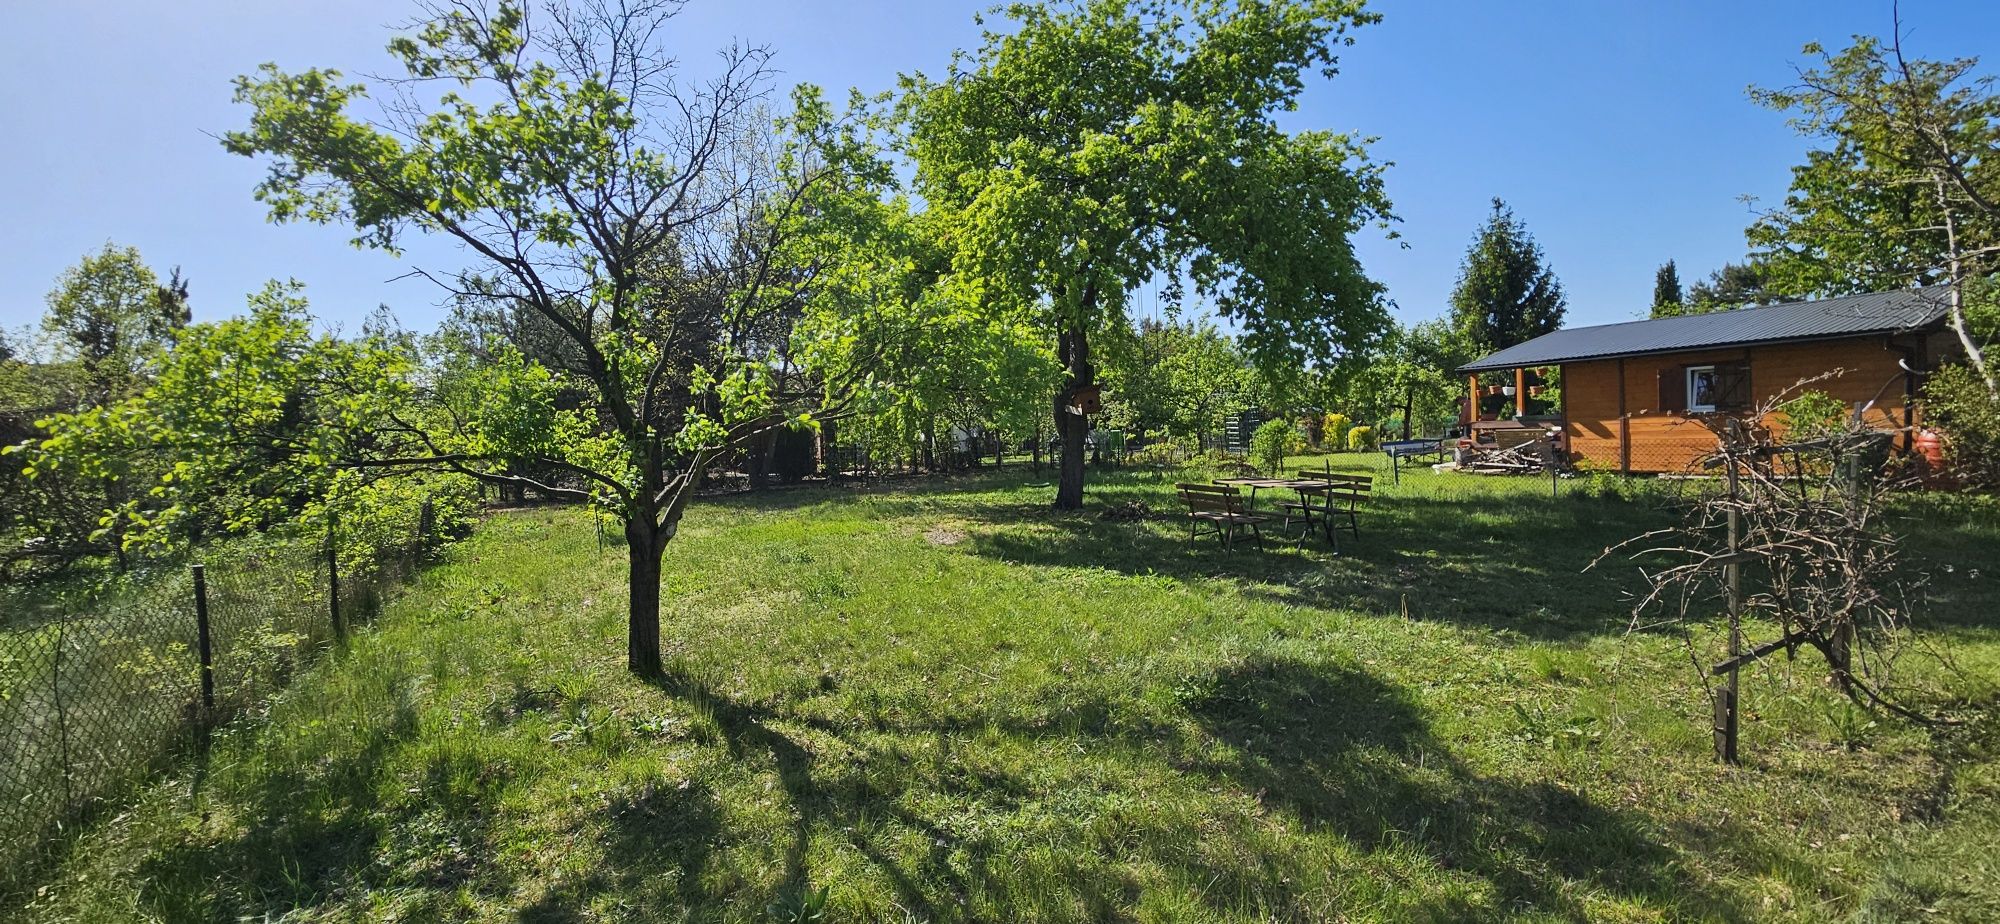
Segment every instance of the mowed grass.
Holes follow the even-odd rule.
[[[1609,483],[1549,502],[1547,482],[1417,475],[1384,491],[1342,553],[1188,544],[1166,473],[1095,473],[1088,512],[1057,516],[1024,474],[860,490],[798,490],[698,503],[667,555],[666,679],[642,682],[623,671],[624,561],[576,510],[495,515],[357,637],[258,716],[228,726],[205,761],[77,841],[59,875],[21,914],[36,920],[1006,921],[1989,920],[2000,918],[2000,730],[2000,518],[1990,504],[1928,503],[1911,509],[1912,552],[1931,566],[1932,631],[1899,664],[1920,702],[1960,722],[1937,732],[1857,711],[1824,690],[1814,661],[1777,659],[1746,675],[1745,766],[1720,767],[1710,758],[1705,691],[1678,636],[1626,633],[1634,564],[1582,570],[1604,546],[1670,519],[1662,494]],[[1161,515],[1148,520],[1101,519],[1100,510],[1138,499]]]

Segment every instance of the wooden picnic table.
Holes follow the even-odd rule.
[[[1249,495],[1246,501],[1246,507],[1254,507],[1257,491],[1261,489],[1296,489],[1303,486],[1307,488],[1324,483],[1318,481],[1298,479],[1248,477],[1217,478],[1214,483],[1249,488]]]
[[[1299,493],[1301,503],[1289,506],[1300,508],[1300,516],[1304,523],[1300,541],[1314,531],[1311,499],[1314,494],[1320,496],[1323,505],[1328,482],[1318,479],[1246,477],[1217,478],[1215,483],[1248,488],[1249,494],[1245,501],[1245,511],[1254,511],[1256,493],[1261,489],[1294,490]],[[1334,547],[1337,554],[1338,546],[1329,527],[1325,532],[1326,538]],[[1284,514],[1288,523],[1292,514]]]
[[[1283,512],[1283,508],[1296,508],[1305,526],[1299,537],[1300,542],[1316,531],[1320,532],[1337,555],[1339,550],[1334,521],[1338,515],[1348,520],[1348,528],[1358,533],[1354,504],[1356,498],[1365,498],[1370,478],[1360,476],[1302,471],[1300,478],[1239,477],[1216,479],[1216,483],[1248,488],[1249,494],[1245,501],[1246,512],[1253,508],[1257,490],[1266,488],[1296,490],[1299,495],[1299,503],[1279,505],[1280,511],[1288,522],[1293,514]],[[1349,501],[1346,509],[1340,509],[1336,502],[1343,499]]]

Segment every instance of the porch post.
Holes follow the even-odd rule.
[[[1514,370],[1515,380],[1516,420],[1526,416],[1527,400],[1527,391],[1525,371],[1525,367],[1519,367]]]
[[[1479,419],[1479,388],[1478,377],[1476,373],[1468,374],[1467,421],[1469,425]]]

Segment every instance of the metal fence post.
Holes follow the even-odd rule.
[[[54,706],[63,789],[63,812],[68,812],[75,802],[74,775],[66,700],[62,681],[63,661],[68,642],[69,609],[65,603],[59,611],[56,625],[55,642],[50,674],[52,699]]]
[[[1741,528],[1739,507],[1741,496],[1738,467],[1738,453],[1742,446],[1740,433],[1733,424],[1729,430],[1727,447],[1724,456],[1730,504],[1727,514],[1727,546],[1730,560],[1725,569],[1729,628],[1728,651],[1731,663],[1724,688],[1718,692],[1716,706],[1717,718],[1716,741],[1718,758],[1729,764],[1738,763],[1738,726],[1740,682],[1740,666],[1735,662],[1743,650],[1741,568],[1739,557],[1741,549]]]
[[[340,600],[336,534],[337,528],[335,515],[329,510],[325,550],[325,557],[328,574],[328,602],[330,621],[335,639],[344,639],[346,634],[340,609]]]
[[[194,564],[192,568],[193,590],[196,622],[201,704],[201,725],[205,732],[214,714],[214,673],[211,623],[206,591],[205,568],[203,564]]]

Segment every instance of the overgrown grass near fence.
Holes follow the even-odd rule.
[[[203,710],[191,562],[162,563],[105,584],[22,587],[0,594],[0,895],[8,892],[63,849],[65,832],[128,795],[134,784],[199,744],[204,728],[260,707],[297,667],[336,636],[324,537],[274,534],[239,540],[203,550],[215,696],[212,710]],[[410,572],[424,544],[418,541],[341,578],[339,611],[351,618],[372,610],[385,590]]]
[[[1968,724],[1934,730],[1869,715],[1828,690],[1810,658],[1758,665],[1745,767],[1714,763],[1704,688],[1679,637],[1627,630],[1634,567],[1581,569],[1607,545],[1673,520],[1674,482],[1565,480],[1554,503],[1539,480],[1423,473],[1381,490],[1336,557],[1322,545],[1259,551],[1188,539],[1172,485],[1216,472],[1131,469],[1093,473],[1084,513],[1050,512],[1051,488],[1029,473],[700,499],[667,557],[663,624],[668,676],[644,682],[624,671],[625,561],[581,511],[545,507],[495,516],[331,659],[304,674],[260,722],[238,722],[217,736],[199,799],[187,798],[190,774],[161,784],[91,833],[33,903],[0,922],[465,920],[939,921],[2000,920],[2000,761],[1995,506],[1977,498],[1917,498],[1898,512],[1917,556],[1936,567],[1929,629],[1938,653],[1913,652],[1905,677]]]

